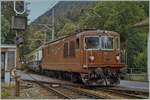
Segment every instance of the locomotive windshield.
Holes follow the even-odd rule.
[[[113,37],[103,36],[101,38],[101,45],[102,49],[113,49]]]
[[[108,50],[112,50],[113,48],[117,48],[118,49],[119,45],[118,47],[118,42],[120,41],[117,40],[118,38],[115,39],[117,41],[113,41],[114,39],[113,37],[109,36],[95,36],[93,37],[86,37],[85,40],[85,48],[88,49],[99,49]],[[113,42],[115,42],[115,47],[113,46]]]
[[[99,49],[100,46],[99,37],[86,37],[85,39],[86,45],[86,49]]]

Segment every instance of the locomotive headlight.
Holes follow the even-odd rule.
[[[87,68],[88,66],[87,65],[83,65],[83,68]]]
[[[95,57],[94,59],[94,56],[90,56],[89,59],[92,61],[94,61]]]
[[[116,60],[119,61],[120,60],[120,56],[116,56]]]

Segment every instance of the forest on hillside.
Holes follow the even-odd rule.
[[[94,2],[90,1],[89,2],[83,1],[60,1],[62,2],[58,2],[54,8],[55,12],[55,39],[70,34],[76,30],[78,29],[85,28],[94,28],[98,29],[105,30],[115,31],[119,33],[121,37],[121,48],[126,50],[127,51],[128,59],[128,66],[138,68],[147,68],[147,46],[148,28],[144,28],[134,27],[135,24],[149,17],[149,2],[147,1],[116,1],[118,2],[112,1],[107,2],[105,1]],[[45,35],[46,33],[46,41],[51,41],[51,35],[52,31],[50,30],[42,31],[40,29],[45,30],[45,27],[36,25],[37,24],[50,24],[52,23],[51,18],[52,20],[52,9],[49,10],[42,15],[40,16],[28,26],[28,28],[26,32],[24,32],[25,41],[23,45],[24,45],[24,54],[26,54],[30,52],[38,47],[44,43]],[[10,38],[10,40],[15,37],[14,32],[10,32],[10,18],[8,17],[2,17],[2,43],[6,44],[7,43],[11,44],[15,42],[9,40]],[[3,5],[2,6],[2,15],[6,16],[10,16],[13,15],[11,10],[11,9],[4,10]],[[6,4],[5,4],[7,6],[11,6]]]

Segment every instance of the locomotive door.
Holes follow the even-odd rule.
[[[87,68],[87,62],[88,64],[87,58],[87,54],[88,56],[87,52],[88,53],[86,49],[84,48],[86,48],[85,39],[83,35],[81,41],[82,39],[82,66],[83,68]]]
[[[88,65],[88,61],[87,57],[88,55],[88,51],[84,49],[83,54],[83,68],[86,68]]]

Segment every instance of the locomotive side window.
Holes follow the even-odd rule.
[[[75,41],[70,41],[69,46],[69,57],[75,57]]]
[[[113,37],[106,36],[102,36],[101,39],[101,45],[102,49],[113,49]]]
[[[77,38],[76,41],[76,49],[79,49],[79,38]]]
[[[88,49],[99,49],[100,48],[100,44],[99,37],[86,37],[85,40],[85,48]]]
[[[65,58],[68,57],[68,43],[64,43],[64,56]]]
[[[119,49],[119,37],[116,37],[115,40],[114,44],[115,42],[115,49]]]

